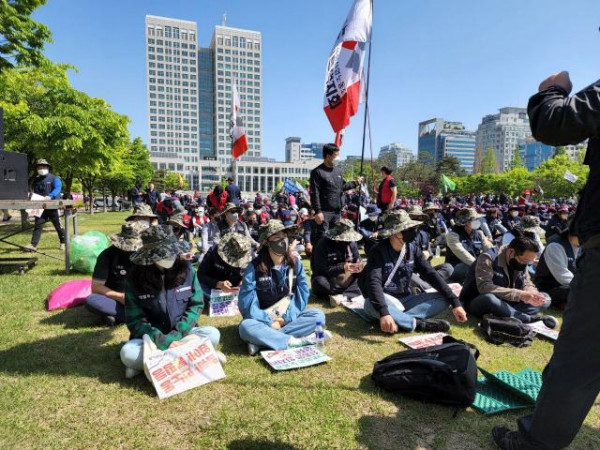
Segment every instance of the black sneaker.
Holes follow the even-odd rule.
[[[532,445],[524,439],[518,431],[512,431],[506,427],[500,426],[495,426],[492,431],[492,436],[495,443],[501,450],[538,450],[541,448]]]
[[[439,319],[416,319],[416,324],[415,331],[432,332],[444,332],[449,331],[450,327],[450,323],[447,321]]]
[[[557,328],[558,324],[558,320],[552,316],[546,315],[533,315],[535,316],[531,316],[530,324],[531,323],[542,321],[545,326],[551,329]]]
[[[110,315],[104,317],[105,324],[110,327],[113,327],[117,325],[117,322],[115,317]]]

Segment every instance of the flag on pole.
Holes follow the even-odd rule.
[[[183,188],[185,184],[185,182],[181,174],[179,172],[178,174],[178,180],[180,188]]]
[[[235,81],[232,86],[232,107],[231,122],[232,152],[232,156],[236,159],[243,155],[248,149],[248,147],[245,130],[241,114],[241,109],[239,95]]]
[[[456,187],[456,184],[444,174],[443,173],[440,181],[441,187],[443,192],[446,193],[450,191],[454,191]]]
[[[571,171],[567,170],[564,175],[564,179],[568,180],[569,182],[574,183],[578,180],[578,177],[570,172]]]
[[[324,110],[336,135],[335,144],[340,146],[343,132],[350,122],[350,118],[356,114],[361,100],[361,80],[363,76],[363,68],[366,45],[370,41],[372,22],[372,13],[371,0],[354,0],[353,5],[336,40],[327,64],[324,98]]]

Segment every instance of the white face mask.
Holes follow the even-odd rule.
[[[173,267],[177,258],[177,256],[172,256],[174,257],[166,258],[161,260],[155,261],[155,264],[159,267],[165,269],[169,269]]]
[[[481,224],[480,220],[478,219],[470,222],[470,225],[473,230],[476,230],[480,228]]]
[[[238,217],[238,213],[228,213],[229,215],[230,221],[237,221],[239,216]]]
[[[369,220],[371,220],[373,222],[377,222],[378,220],[378,216],[376,215],[371,215],[373,216],[368,216]]]
[[[137,223],[143,227],[145,228],[149,228],[150,227],[150,223],[149,220],[138,220]]]
[[[516,218],[519,214],[519,212],[517,211],[511,211],[510,214],[513,218]]]
[[[40,176],[44,176],[48,174],[49,172],[49,170],[47,169],[38,169],[37,172]]]

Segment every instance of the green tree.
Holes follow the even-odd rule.
[[[46,43],[52,42],[50,30],[44,25],[33,20],[31,16],[35,9],[46,3],[46,0],[0,0],[0,72],[18,66],[28,66],[39,67],[47,61],[42,52]]]
[[[521,158],[521,154],[520,153],[521,151],[519,146],[516,146],[513,152],[513,159],[511,163],[510,168],[513,169],[522,167],[526,167],[525,166]]]
[[[542,163],[540,167],[533,172],[533,176],[542,188],[546,197],[568,197],[576,194],[582,189],[586,182],[589,171],[589,167],[571,159],[566,155],[559,155],[548,160]],[[572,183],[565,179],[564,176],[567,170],[578,177],[577,182]]]
[[[156,169],[153,173],[151,180],[154,185],[155,185],[155,189],[159,192],[163,192],[165,189],[165,183],[164,181],[167,174],[168,173],[166,169]]]
[[[164,189],[168,191],[174,190],[178,190],[182,189],[184,190],[189,189],[189,183],[187,179],[181,175],[175,172],[167,172],[164,178]]]
[[[445,156],[439,161],[437,163],[435,167],[435,173],[433,181],[434,184],[439,186],[442,175],[445,175],[452,178],[464,176],[465,172],[461,165],[460,161],[457,157],[453,156]]]
[[[480,165],[480,173],[485,174],[497,173],[497,165],[496,156],[493,148],[491,146],[487,148]]]
[[[375,164],[379,167],[376,168],[379,169],[384,166],[385,166],[391,169],[391,170],[395,170],[397,167],[397,157],[395,153],[387,153],[383,155],[382,155],[377,158],[377,163]]]
[[[123,158],[126,165],[129,166],[133,173],[134,181],[140,180],[144,183],[150,182],[154,174],[154,170],[150,160],[150,153],[140,137],[136,137],[127,147],[124,153]]]
[[[557,146],[553,155],[553,157],[567,155],[566,148],[563,146]]]

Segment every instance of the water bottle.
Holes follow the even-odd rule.
[[[322,322],[320,321],[316,321],[315,334],[316,340],[315,338],[316,347],[320,349],[324,349],[325,336],[324,327]]]
[[[439,245],[437,246],[436,247],[435,251],[435,255],[438,259],[441,255],[441,249]]]

